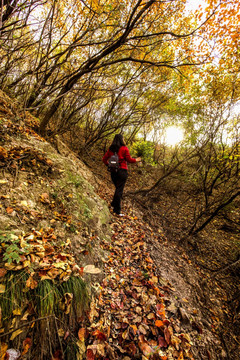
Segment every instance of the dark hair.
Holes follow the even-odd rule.
[[[125,143],[123,139],[123,135],[121,134],[116,134],[114,138],[112,143],[109,149],[111,151],[115,153],[116,152],[118,152],[121,146],[125,146]]]

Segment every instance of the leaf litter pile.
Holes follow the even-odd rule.
[[[126,216],[122,219],[116,217],[111,225],[114,232],[111,243],[104,241],[102,247],[110,253],[104,269],[106,276],[99,287],[96,296],[92,301],[89,315],[90,327],[79,329],[79,340],[87,343],[87,359],[122,359],[126,360],[135,359],[159,359],[164,360],[179,359],[193,359],[191,348],[191,341],[189,335],[180,331],[180,321],[176,318],[171,317],[172,313],[167,310],[167,305],[170,293],[174,290],[170,284],[156,276],[157,270],[147,250],[146,236],[151,235],[151,230],[144,225],[136,217]]]

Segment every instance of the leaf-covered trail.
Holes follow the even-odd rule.
[[[152,238],[152,241],[158,241],[161,235],[154,234],[150,228],[128,210],[130,214],[123,217],[114,216],[111,225],[113,232],[111,242],[107,241],[102,242],[101,247],[110,254],[104,265],[105,277],[99,287],[97,297],[92,302],[89,317],[91,325],[89,329],[87,359],[160,359],[164,360],[171,359],[193,359],[190,336],[182,331],[179,319],[172,315],[169,298],[174,290],[168,282],[156,275],[157,269],[148,251],[146,238]]]

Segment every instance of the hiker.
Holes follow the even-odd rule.
[[[125,184],[128,176],[127,168],[127,163],[135,163],[141,161],[141,157],[136,158],[132,158],[121,134],[117,134],[108,150],[105,154],[102,160],[103,160],[104,164],[108,166],[111,174],[111,178],[115,186],[115,191],[113,199],[111,203],[114,213],[120,216],[125,216],[121,212],[121,200]],[[114,158],[113,164],[117,165],[110,168],[110,161]]]

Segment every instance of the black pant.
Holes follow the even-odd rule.
[[[113,172],[111,173],[111,177],[116,189],[114,195],[113,200],[111,204],[115,213],[120,214],[121,210],[121,200],[124,188],[128,175],[128,173],[126,169],[120,169],[116,172]]]

